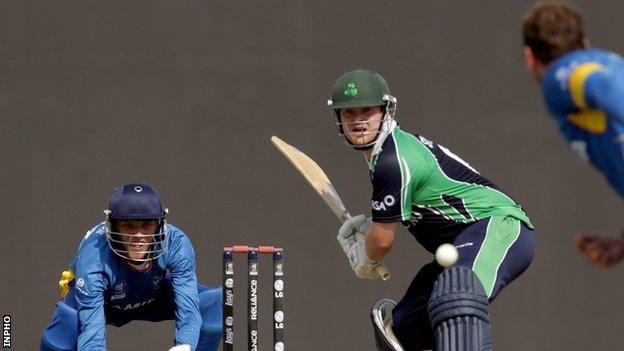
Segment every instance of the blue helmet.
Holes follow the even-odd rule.
[[[166,218],[168,211],[164,206],[159,195],[154,188],[147,184],[143,183],[129,183],[118,187],[112,193],[109,204],[108,209],[104,211],[106,215],[106,230],[107,238],[110,248],[119,256],[128,260],[143,262],[152,260],[162,255],[166,250],[167,237]],[[131,234],[118,232],[114,225],[114,220],[156,220],[158,224],[156,233],[141,233]],[[138,252],[145,254],[144,258],[139,259],[130,257],[127,247],[129,242],[140,235],[148,238],[151,244],[148,250]]]
[[[129,220],[152,219],[162,220],[165,216],[165,210],[159,195],[150,185],[143,183],[130,183],[118,187],[114,190],[111,196],[108,209],[111,211],[110,216],[113,219],[125,219]]]

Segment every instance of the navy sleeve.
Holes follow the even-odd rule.
[[[406,169],[407,162],[400,163],[403,161],[395,151],[394,143],[388,140],[384,146],[384,151],[379,156],[374,169],[371,173],[371,178],[373,187],[372,198],[372,220],[375,222],[394,222],[408,220],[411,218],[411,210],[410,171]]]

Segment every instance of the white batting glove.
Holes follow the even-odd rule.
[[[371,218],[367,218],[363,215],[358,215],[344,222],[337,235],[337,239],[346,255],[352,268],[358,277],[366,279],[374,279],[379,278],[379,274],[374,269],[382,263],[369,260],[366,254],[365,235],[369,230],[372,224]]]
[[[191,349],[190,345],[186,344],[181,344],[183,345],[178,345],[173,347],[168,350],[170,351],[191,351]]]
[[[351,248],[356,242],[355,233],[359,233],[365,235],[369,230],[372,224],[372,220],[364,215],[357,215],[345,221],[341,227],[338,232],[337,239],[346,255],[348,256]]]
[[[351,247],[347,255],[352,268],[357,276],[364,279],[376,279],[380,277],[378,273],[374,270],[382,262],[375,262],[369,259],[366,254],[365,236],[359,232],[354,235],[356,241]]]

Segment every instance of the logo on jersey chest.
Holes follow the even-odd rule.
[[[158,290],[160,287],[160,283],[163,277],[161,276],[155,276],[152,281],[154,290]]]
[[[111,297],[111,301],[112,301],[125,298],[126,294],[125,286],[125,281],[121,281],[121,282],[115,284],[113,288],[113,294]]]
[[[391,195],[386,195],[383,199],[383,201],[372,201],[372,208],[377,211],[387,211],[388,207],[392,206],[396,203],[395,198]]]

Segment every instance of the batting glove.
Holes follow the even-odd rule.
[[[380,262],[376,262],[369,259],[366,254],[365,236],[359,232],[354,235],[356,241],[351,247],[348,256],[350,264],[355,273],[359,278],[368,279],[376,279],[380,277],[374,269],[382,263]]]
[[[373,220],[362,215],[357,215],[344,222],[337,235],[337,239],[346,255],[353,270],[359,278],[370,279],[374,279],[379,278],[379,274],[374,270],[382,262],[375,262],[369,259],[366,254],[365,235],[370,229]]]
[[[341,227],[338,232],[337,239],[346,255],[349,255],[349,252],[356,241],[355,234],[358,233],[365,235],[369,230],[372,224],[372,220],[364,215],[357,215],[345,221]]]

